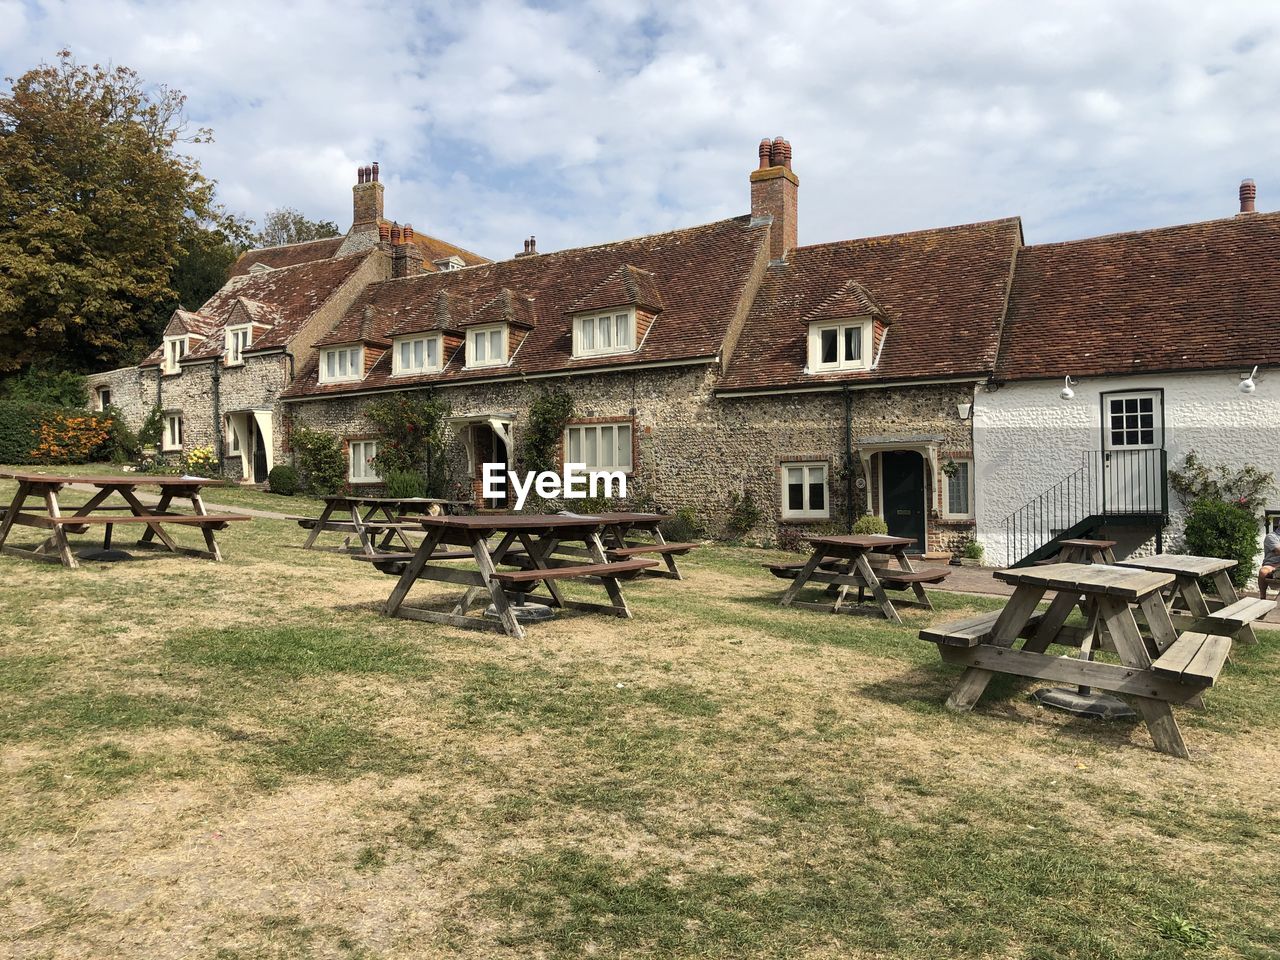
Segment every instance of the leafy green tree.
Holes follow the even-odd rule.
[[[42,364],[30,367],[21,373],[0,380],[0,400],[5,400],[31,404],[72,407],[84,407],[88,399],[88,392],[84,376]]]
[[[157,306],[177,300],[173,273],[200,243],[198,230],[211,230],[228,236],[243,235],[245,225],[215,204],[215,183],[203,176],[196,160],[179,152],[180,144],[209,141],[209,130],[187,133],[184,95],[164,86],[149,89],[136,72],[124,67],[84,66],[63,49],[54,63],[38,66],[17,79],[7,78],[11,88],[0,100],[0,276],[0,373],[20,369],[40,360],[56,360],[65,369],[84,370],[131,361],[151,335]]]
[[[266,215],[262,230],[254,238],[259,246],[274,246],[335,237],[341,235],[338,226],[330,220],[311,221],[295,208],[286,207],[271,210]]]

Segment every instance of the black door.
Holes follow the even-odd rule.
[[[251,414],[249,418],[250,430],[252,437],[252,460],[253,482],[259,484],[266,483],[268,478],[267,457],[261,432],[257,427],[255,420]]]
[[[508,467],[505,443],[500,439],[488,424],[475,424],[473,438],[476,460],[476,480],[480,482],[482,492],[483,468],[486,463],[494,463],[501,464],[504,472]],[[489,498],[482,501],[484,506],[493,509],[504,509],[514,504],[515,500],[508,486],[503,488],[506,492],[503,496],[496,498]]]
[[[910,550],[923,552],[925,548],[924,463],[922,455],[913,451],[890,451],[882,453],[883,513],[890,535],[915,539],[916,543]]]

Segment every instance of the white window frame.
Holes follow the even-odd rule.
[[[181,360],[189,351],[189,339],[187,335],[172,337],[165,337],[163,341],[162,370],[163,374],[177,374],[181,372]]]
[[[634,434],[632,421],[626,420],[594,423],[570,424],[566,426],[563,437],[564,463],[584,463],[588,471],[599,470],[621,471],[629,476],[634,470]],[[603,437],[607,430],[612,438],[611,446],[617,454],[617,432],[626,429],[625,446],[626,464],[606,462],[600,455],[604,445]],[[595,463],[586,454],[589,447],[595,450]]]
[[[496,323],[472,328],[467,331],[466,356],[466,368],[474,368],[501,366],[508,362],[508,347],[509,337],[506,323]],[[487,344],[492,345],[492,335],[498,332],[498,340],[501,346],[501,357],[490,357],[487,349],[484,359],[477,361],[477,344],[481,337],[485,338]]]
[[[252,344],[252,325],[246,324],[229,327],[225,330],[224,366],[242,365],[244,363],[243,352]]]
[[[950,458],[958,467],[965,466],[966,484],[967,488],[965,492],[968,508],[967,512],[953,513],[950,509],[950,494],[953,485],[959,480],[943,472],[941,516],[945,519],[956,520],[962,520],[973,519],[975,515],[974,506],[974,461],[970,458]]]
[[[355,484],[367,484],[380,483],[382,479],[378,473],[376,468],[370,461],[377,455],[379,447],[379,439],[348,440],[348,482]],[[356,466],[358,457],[362,464],[361,468],[357,471]]]
[[[633,308],[575,317],[573,325],[573,357],[581,357],[620,354],[634,352],[636,348],[637,333],[636,314]],[[625,332],[625,343],[618,343],[618,332]],[[606,346],[601,346],[601,341],[607,338],[611,342]]]
[[[1160,390],[1144,390],[1108,393],[1101,395],[1103,426],[1103,449],[1109,452],[1136,451],[1162,448],[1164,444],[1163,427],[1163,396]],[[1135,444],[1128,443],[1128,436],[1123,437],[1120,443],[1114,442],[1111,404],[1115,402],[1135,401],[1139,404],[1144,400],[1151,400],[1152,440],[1149,444],[1141,442],[1141,422],[1135,427],[1121,426],[1120,431],[1126,434],[1136,430],[1139,434],[1139,442]],[[1142,416],[1135,411],[1133,415]]]
[[[780,464],[780,489],[781,515],[784,520],[817,520],[830,519],[831,513],[830,464],[824,461],[789,461]],[[799,509],[794,509],[789,506],[788,486],[790,473],[793,469],[802,469],[803,506]],[[812,509],[810,505],[810,487],[813,482],[810,478],[810,471],[821,470],[824,493],[824,504],[822,509]]]
[[[181,412],[169,412],[164,415],[164,425],[162,433],[162,440],[161,449],[167,452],[183,450],[183,418]]]
[[[331,383],[357,381],[364,378],[364,348],[359,344],[323,348],[320,355],[318,383]],[[348,373],[344,374],[338,372],[341,368],[340,354],[346,356]],[[333,360],[334,374],[329,373],[331,356]]]
[[[393,340],[392,376],[398,376],[437,373],[443,369],[443,346],[441,334],[436,334],[399,338]],[[422,366],[404,366],[402,356],[402,349],[408,347],[412,354],[413,344],[422,343],[422,352],[423,362]],[[435,351],[435,363],[430,362],[430,354],[433,346]]]
[[[870,365],[872,321],[865,319],[815,322],[810,325],[808,341],[808,371],[812,373],[868,369]],[[836,330],[838,358],[834,363],[821,363],[822,332]],[[859,356],[856,360],[846,360],[843,355],[846,336],[845,331],[851,328],[858,328],[860,341]]]

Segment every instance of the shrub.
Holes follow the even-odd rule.
[[[678,509],[673,516],[661,524],[662,533],[667,540],[678,542],[695,542],[704,539],[706,531],[693,509],[688,507]]]
[[[730,495],[726,507],[725,537],[730,540],[739,540],[751,531],[761,519],[761,512],[750,493],[739,494],[735,492]]]
[[[194,448],[186,454],[183,465],[186,472],[196,475],[206,475],[216,471],[218,467],[218,461],[212,446],[203,446]]]
[[[111,418],[110,435],[108,439],[108,457],[113,463],[120,464],[136,461],[140,455],[140,445],[138,437],[127,425],[119,411],[112,406],[108,411]]]
[[[268,476],[269,492],[284,496],[293,496],[300,489],[300,480],[298,472],[294,467],[286,464],[273,466]]]
[[[806,552],[808,544],[806,532],[801,528],[793,526],[779,526],[775,543],[777,549],[797,553]]]
[[[962,550],[962,556],[967,559],[976,560],[981,560],[985,551],[984,546],[976,540],[969,540],[964,543]]]
[[[84,376],[76,373],[55,370],[44,366],[33,365],[22,373],[5,378],[0,384],[0,397],[7,401],[42,406],[56,406],[74,408],[83,407],[87,404],[88,393]]]
[[[1234,469],[1222,464],[1211,467],[1200,460],[1195,452],[1191,451],[1185,457],[1180,469],[1169,469],[1169,485],[1184,503],[1190,505],[1202,499],[1216,499],[1243,508],[1255,518],[1259,516],[1270,491],[1274,489],[1274,473],[1263,471],[1252,465]]]
[[[346,485],[346,460],[337,437],[333,433],[302,428],[297,428],[292,432],[291,441],[295,454],[295,462],[302,488],[310,492],[321,495],[331,495],[339,492]]]
[[[140,449],[153,448],[158,448],[162,439],[164,427],[163,412],[159,405],[152,407],[143,423],[139,429],[137,435],[138,444]]]
[[[44,408],[37,413],[38,419],[33,445],[28,453],[31,463],[85,463],[105,452],[111,432],[111,416],[77,410],[61,410],[54,408]]]
[[[887,523],[881,518],[872,514],[864,514],[854,523],[853,530],[854,535],[883,535],[888,533]]]
[[[1202,497],[1192,502],[1185,521],[1183,547],[1188,554],[1236,560],[1238,565],[1230,571],[1232,582],[1238,587],[1244,586],[1254,573],[1254,563],[1258,553],[1258,532],[1257,521],[1249,510],[1240,505],[1209,497]]]
[[[557,466],[558,453],[566,424],[573,417],[574,407],[572,398],[563,391],[547,391],[538,396],[530,405],[528,426],[520,450],[522,463],[525,470],[534,472],[555,471]]]
[[[412,470],[391,470],[382,476],[387,497],[400,498],[415,498],[427,496],[427,481],[421,474]]]

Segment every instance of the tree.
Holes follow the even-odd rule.
[[[74,371],[131,361],[152,338],[158,306],[175,301],[174,272],[202,242],[200,231],[213,231],[228,237],[244,236],[246,225],[215,204],[215,183],[202,175],[197,160],[178,152],[179,144],[207,142],[211,137],[206,129],[188,135],[182,93],[162,86],[150,90],[135,72],[124,67],[83,66],[64,49],[55,64],[44,64],[17,78],[0,103],[0,276],[0,374],[44,360]]]
[[[271,210],[266,215],[263,228],[255,238],[259,246],[275,246],[340,236],[340,232],[336,224],[328,220],[311,221],[296,209],[286,207]]]

